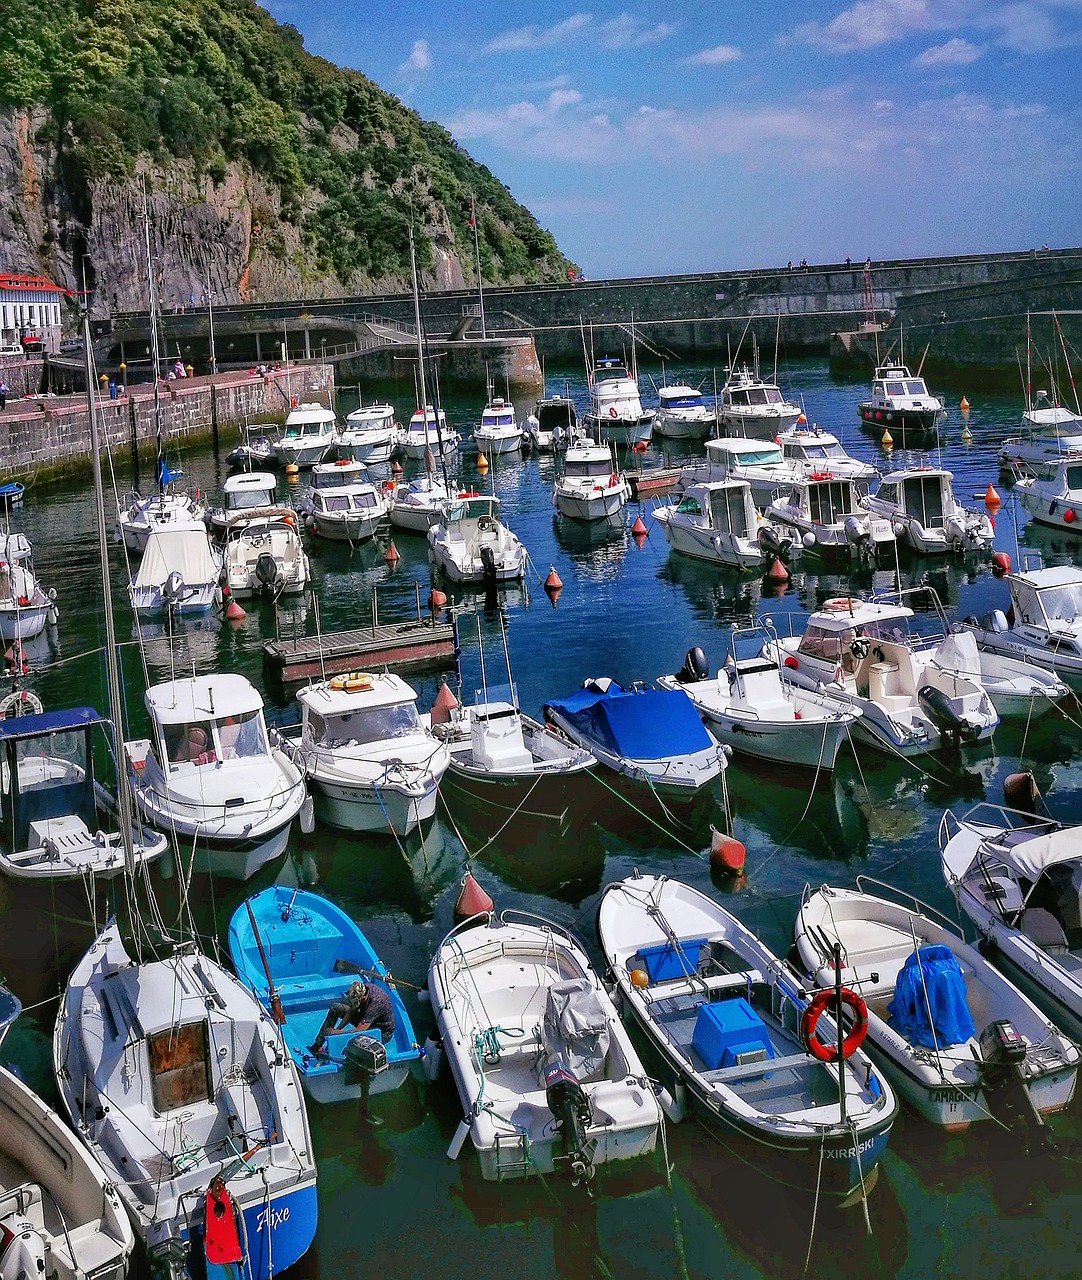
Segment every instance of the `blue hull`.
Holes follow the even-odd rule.
[[[317,1199],[315,1181],[279,1195],[268,1206],[264,1203],[251,1204],[243,1210],[239,1233],[245,1256],[238,1264],[212,1265],[205,1262],[204,1238],[201,1224],[194,1229],[188,1272],[193,1280],[249,1280],[270,1280],[300,1259],[308,1250],[314,1240],[317,1223]]]

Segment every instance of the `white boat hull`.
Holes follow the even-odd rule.
[[[687,521],[675,519],[670,508],[661,507],[652,512],[653,516],[661,525],[667,541],[674,551],[716,564],[750,570],[763,568],[763,556],[758,543],[748,539],[742,539],[730,534],[722,534],[712,529],[696,526]]]
[[[402,788],[388,782],[378,787],[360,782],[348,783],[310,774],[309,779],[317,819],[333,827],[348,831],[392,834],[402,839],[434,816],[437,798],[438,778],[414,787]]]
[[[510,435],[502,435],[491,436],[474,432],[473,442],[478,452],[484,454],[488,457],[505,454],[521,450],[522,436],[520,432]]]
[[[306,524],[314,535],[334,541],[357,542],[373,537],[383,518],[382,511],[375,509],[371,515],[353,514],[342,516],[333,516],[317,511],[312,511],[306,519]]]
[[[575,490],[556,484],[553,495],[553,502],[560,514],[572,519],[589,522],[605,519],[617,515],[623,508],[629,495],[627,484],[623,482],[616,486],[588,491]]]

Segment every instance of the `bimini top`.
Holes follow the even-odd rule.
[[[11,740],[37,736],[70,730],[87,728],[99,723],[110,723],[93,708],[84,706],[0,719],[0,740],[6,739]]]
[[[159,724],[184,724],[263,710],[263,700],[258,692],[244,676],[228,673],[205,676],[188,677],[156,684],[147,690],[145,701],[148,713]]]
[[[549,705],[569,721],[585,738],[597,742],[616,754],[629,759],[656,760],[699,752],[714,745],[691,701],[683,691],[648,689],[629,693],[614,683],[605,691],[584,688]]]
[[[1003,861],[1029,880],[1034,881],[1048,868],[1058,864],[1077,861],[1082,862],[1082,826],[1071,826],[1003,847],[997,846],[996,853]]]

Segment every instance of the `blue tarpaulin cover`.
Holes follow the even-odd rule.
[[[643,760],[658,760],[671,756],[691,754],[709,748],[713,743],[689,698],[683,691],[647,689],[628,693],[614,684],[607,692],[584,688],[549,705],[568,720],[583,737],[622,757]]]
[[[888,1024],[912,1044],[933,1048],[963,1043],[974,1034],[975,1027],[966,1002],[964,975],[950,948],[944,945],[927,945],[909,956],[898,975],[894,996],[888,1007]]]

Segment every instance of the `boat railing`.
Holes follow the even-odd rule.
[[[964,941],[964,935],[958,924],[939,910],[913,894],[868,875],[861,874],[856,877],[855,885],[860,893],[866,893],[866,885],[874,886],[877,890],[901,900],[901,905],[908,908],[911,903],[915,914],[929,914]]]

